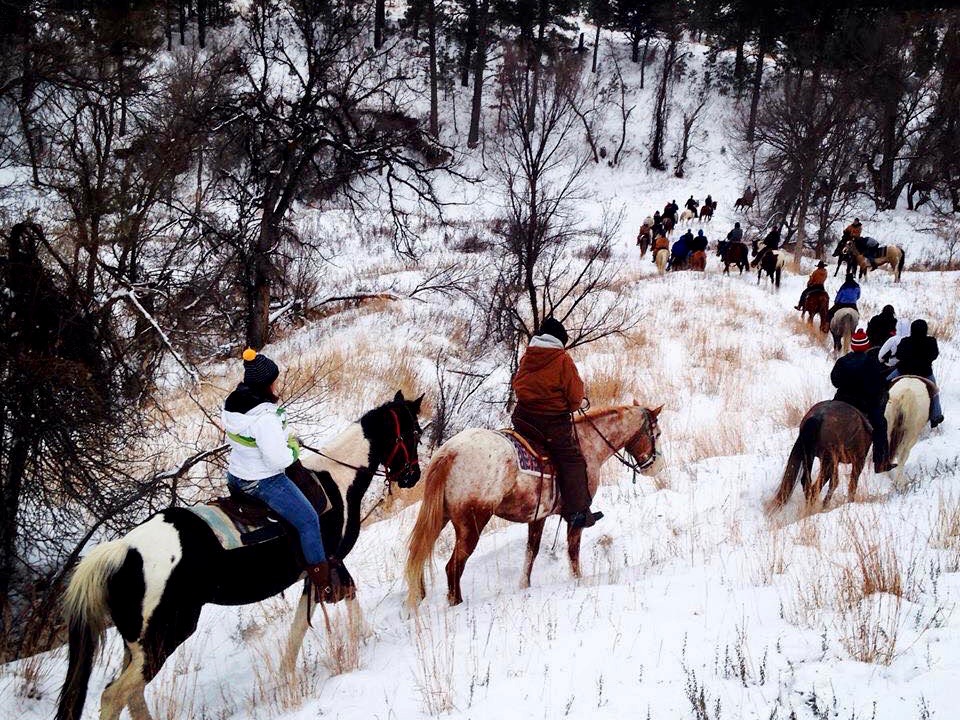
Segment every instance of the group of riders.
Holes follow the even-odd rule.
[[[230,451],[226,479],[231,492],[240,496],[248,495],[264,503],[297,532],[308,576],[315,589],[317,601],[333,598],[337,567],[332,567],[324,547],[317,511],[289,476],[290,468],[300,458],[299,440],[288,430],[285,409],[279,405],[276,384],[280,371],[277,363],[261,353],[248,349],[243,352],[243,379],[225,400],[221,415]],[[570,336],[557,318],[547,317],[542,323],[526,349],[512,382],[517,402],[512,417],[514,430],[548,454],[553,464],[562,505],[562,515],[572,529],[590,527],[603,515],[592,511],[586,464],[574,429],[573,414],[586,403],[584,383],[566,348]]]
[[[244,379],[226,399],[221,415],[230,450],[226,482],[234,493],[251,495],[271,508],[297,531],[310,580],[320,600],[331,593],[331,567],[324,548],[317,511],[286,473],[300,456],[300,444],[287,430],[285,409],[279,405],[275,384],[280,372],[276,362],[250,348],[243,352]],[[572,528],[591,527],[603,514],[592,511],[586,464],[574,429],[573,414],[585,404],[585,387],[576,366],[566,349],[570,336],[557,318],[544,318],[525,351],[512,382],[517,402],[511,419],[515,430],[547,453],[554,465],[564,518]],[[888,305],[852,336],[851,352],[838,359],[830,375],[838,400],[848,402],[866,415],[873,428],[873,457],[876,472],[891,470],[884,412],[890,383],[900,375],[921,376],[936,386],[932,365],[939,353],[936,339],[929,336],[925,320],[914,320],[906,334],[906,323],[898,320],[892,306]],[[702,230],[695,237],[689,229],[673,246],[671,264],[686,263],[691,253],[706,251],[708,242]],[[843,307],[857,308],[861,288],[850,272],[835,297],[830,316]],[[647,222],[655,238],[655,249],[666,248],[662,217],[675,217],[678,207],[673,201]],[[811,275],[797,309],[811,292],[825,292],[826,266],[822,260]],[[935,427],[944,420],[938,396],[934,395],[930,407],[930,424]],[[775,228],[763,240],[764,251],[779,249],[781,232]],[[743,231],[738,222],[726,237],[726,243],[743,243]],[[860,237],[861,225],[858,219],[848,229],[853,237]],[[697,204],[691,195],[686,207]]]

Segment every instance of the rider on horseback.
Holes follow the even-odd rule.
[[[928,326],[926,320],[918,319],[911,324],[909,336],[904,338],[899,342],[896,352],[897,362],[896,369],[890,378],[902,375],[916,375],[925,378],[936,386],[936,380],[932,368],[933,361],[939,356],[939,349],[936,339],[928,335]],[[944,421],[939,393],[931,397],[929,416],[932,429]]]
[[[796,308],[798,310],[803,310],[805,301],[809,295],[815,292],[825,292],[825,282],[827,278],[826,263],[821,259],[816,268],[810,276],[806,287],[802,292]]]
[[[656,255],[661,250],[669,250],[669,241],[663,233],[662,226],[658,231],[655,227],[653,234],[654,238],[653,249],[652,253],[653,257],[652,261],[656,264]]]
[[[580,448],[571,414],[581,406],[585,398],[584,385],[573,361],[564,348],[569,338],[567,332],[558,319],[551,317],[544,320],[520,361],[519,367],[512,383],[517,399],[517,405],[512,416],[513,426],[520,434],[545,447],[555,466],[558,486],[564,509],[563,516],[572,528],[591,527],[603,514],[591,512],[586,463]]]
[[[872,344],[878,347],[882,347],[890,338],[896,334],[897,324],[897,320],[894,309],[892,305],[885,305],[880,313],[872,317],[869,321],[866,330]]]
[[[689,249],[691,253],[698,252],[706,252],[708,245],[708,240],[701,228],[696,237],[691,240],[688,244]]]
[[[692,194],[685,203],[685,208],[692,213],[696,214],[698,210],[699,204],[694,198]]]
[[[682,267],[686,263],[691,251],[691,244],[694,239],[691,228],[686,233],[680,236],[671,249],[671,256],[667,267],[671,269]]]
[[[243,353],[244,379],[225,400],[222,417],[230,452],[227,474],[228,485],[231,490],[257,498],[296,529],[307,566],[306,571],[316,590],[317,600],[332,594],[330,568],[323,544],[317,512],[300,490],[286,475],[286,469],[299,459],[300,447],[297,439],[287,433],[285,408],[278,406],[273,384],[279,376],[279,368],[271,359],[248,348]]]
[[[888,369],[878,360],[879,349],[871,344],[865,331],[859,329],[852,335],[851,352],[838,359],[831,373],[831,382],[837,389],[834,399],[852,405],[865,414],[873,428],[873,455],[875,472],[885,472],[897,467],[889,461],[888,429],[884,413],[888,397],[886,379]]]
[[[835,313],[840,309],[845,307],[854,309],[859,311],[857,304],[861,294],[861,290],[852,273],[847,273],[845,280],[835,296],[834,304],[830,309],[828,313],[828,320],[832,320]]]
[[[734,228],[730,231],[726,237],[727,241],[731,243],[742,243],[744,234],[739,222],[736,222]]]

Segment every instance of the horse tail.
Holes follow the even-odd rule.
[[[64,597],[64,615],[69,631],[69,655],[67,675],[61,691],[56,720],[77,720],[81,717],[93,664],[101,645],[109,614],[107,584],[125,562],[129,548],[123,541],[111,541],[97,546],[81,560],[74,571]]]
[[[456,457],[455,453],[449,452],[445,453],[441,452],[433,459],[428,468],[424,482],[424,492],[422,504],[409,540],[409,552],[405,570],[405,576],[408,588],[408,604],[414,608],[424,595],[424,567],[431,558],[434,546],[446,522],[445,513],[445,485],[452,465]]]
[[[905,264],[905,250],[900,246],[900,256],[897,267],[897,271],[896,280],[899,281],[902,272]]]
[[[809,460],[813,455],[814,445],[822,424],[821,418],[815,416],[807,419],[800,426],[798,437],[793,446],[786,465],[781,482],[773,499],[768,502],[767,509],[771,511],[782,507],[789,499],[793,491],[800,473],[805,469]]]
[[[905,434],[905,414],[902,401],[895,404],[894,415],[888,429],[889,437],[889,445],[888,454],[891,459],[895,457],[900,445],[903,441]]]

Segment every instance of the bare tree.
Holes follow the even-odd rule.
[[[669,37],[664,53],[655,98],[652,118],[651,143],[649,158],[649,163],[652,168],[659,170],[666,170],[666,163],[664,157],[664,149],[669,112],[671,87],[675,66],[678,58],[677,54],[678,34],[674,33]]]
[[[674,158],[674,175],[678,178],[684,178],[685,167],[695,134],[698,122],[705,107],[709,96],[709,85],[704,84],[699,93],[696,101],[690,108],[683,111],[680,139]]]

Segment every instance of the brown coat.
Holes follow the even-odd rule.
[[[669,240],[665,236],[661,235],[655,239],[654,246],[654,251],[658,251],[662,249],[669,249]]]
[[[823,268],[817,268],[810,276],[808,280],[807,287],[815,285],[824,285],[828,276],[827,270]]]
[[[528,347],[522,358],[512,384],[520,407],[530,412],[546,414],[562,414],[572,412],[579,408],[584,398],[584,385],[573,361],[566,351],[559,348],[537,347]]]
[[[850,224],[845,230],[845,232],[849,233],[851,237],[857,238],[861,237],[862,233],[862,225]]]

